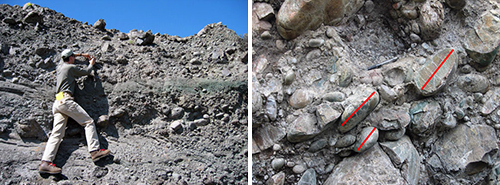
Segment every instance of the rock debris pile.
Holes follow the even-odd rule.
[[[500,184],[500,107],[500,58],[497,54],[500,44],[500,3],[493,0],[387,0],[379,1],[365,0],[355,1],[333,0],[254,0],[253,5],[252,118],[253,184],[489,184]]]
[[[4,184],[52,184],[56,182],[65,184],[247,184],[247,87],[248,42],[220,23],[206,25],[197,35],[182,38],[177,36],[134,30],[124,33],[114,29],[107,29],[105,21],[100,19],[93,26],[65,16],[48,8],[29,3],[23,7],[0,4],[0,47],[0,182]],[[46,141],[52,127],[52,103],[55,99],[55,70],[61,59],[60,52],[68,48],[78,53],[88,53],[98,59],[92,75],[77,80],[78,86],[74,99],[95,119],[102,147],[108,148],[113,152],[113,156],[96,165],[91,162],[83,135],[83,128],[73,121],[69,121],[64,140],[61,144],[54,163],[64,170],[61,176],[40,176],[37,170]],[[77,57],[77,65],[86,66],[88,62]]]

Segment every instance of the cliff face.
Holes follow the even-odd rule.
[[[167,183],[209,184],[218,183],[247,184],[247,41],[220,23],[208,25],[195,35],[183,38],[134,30],[124,33],[114,29],[106,29],[104,20],[99,20],[92,26],[67,17],[52,10],[34,5],[16,6],[0,5],[1,35],[0,72],[0,154],[1,182],[17,184],[27,182],[46,184],[55,182],[110,184]],[[40,176],[37,171],[47,138],[51,130],[53,118],[51,110],[55,92],[55,70],[61,59],[60,52],[68,48],[78,53],[88,53],[98,59],[92,75],[78,79],[78,87],[75,93],[75,99],[96,121],[101,147],[111,149],[113,155],[95,164],[91,162],[86,146],[82,127],[72,120],[68,122],[65,138],[60,147],[54,163],[64,169],[61,176]],[[86,66],[88,62],[77,56],[76,65]]]

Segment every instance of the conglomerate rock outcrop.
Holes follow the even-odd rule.
[[[252,86],[253,98],[259,100],[252,102],[253,131],[252,180],[254,184],[484,184],[500,184],[500,103],[500,58],[497,54],[498,50],[499,2],[492,0],[467,1],[461,0],[405,0],[361,1],[361,8],[346,16],[344,21],[334,25],[324,22],[313,27],[288,20],[294,20],[295,16],[308,18],[306,22],[316,18],[329,16],[320,7],[312,8],[306,3],[317,3],[321,1],[277,0],[254,1],[254,15],[262,7],[267,7],[265,19],[255,15],[253,21]],[[349,11],[349,7],[336,4],[334,8]],[[292,6],[296,13],[285,14]],[[292,36],[283,33],[283,28],[287,28],[286,33],[296,34]],[[356,123],[345,128],[351,120]]]
[[[0,46],[0,158],[1,184],[51,184],[55,183],[70,184],[159,184],[163,183],[186,184],[247,184],[247,100],[247,54],[247,41],[220,23],[208,24],[194,36],[180,37],[133,29],[127,33],[106,28],[105,20],[97,20],[93,26],[65,16],[48,8],[29,3],[23,7],[0,4]],[[55,70],[61,60],[60,52],[67,48],[79,53],[88,53],[97,59],[92,76],[83,77],[77,80],[78,87],[75,93],[75,100],[95,119],[102,147],[112,150],[112,156],[96,164],[91,163],[82,134],[84,129],[73,121],[69,121],[65,136],[54,163],[64,170],[61,176],[40,176],[37,171],[48,134],[52,127],[52,105],[56,83]],[[87,66],[84,58],[77,57],[76,65]]]

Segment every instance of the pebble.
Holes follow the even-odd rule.
[[[355,143],[356,141],[356,136],[348,134],[346,135],[345,135],[339,138],[335,145],[335,147],[340,148],[346,147],[351,145]]]
[[[276,170],[278,170],[282,168],[285,164],[285,159],[281,158],[277,158],[273,160],[272,160],[271,164],[273,169]]]
[[[328,144],[328,140],[326,139],[320,139],[312,143],[309,149],[308,150],[308,151],[313,153],[318,151],[322,149]]]
[[[313,47],[314,48],[322,46],[324,44],[324,40],[322,39],[310,39],[308,45],[309,43],[309,47]]]
[[[288,162],[286,162],[286,166],[289,167],[294,167],[295,165],[295,163],[290,161]]]
[[[364,7],[365,5],[365,10],[369,13],[370,13],[374,10],[375,6],[373,2],[374,1],[369,0],[365,2]]]
[[[276,151],[278,151],[282,149],[281,145],[277,144],[274,144],[273,146],[273,150]]]
[[[265,31],[261,34],[261,38],[264,40],[267,40],[272,39],[272,36],[269,31]]]
[[[461,76],[458,80],[458,86],[463,90],[469,92],[480,92],[484,93],[488,90],[489,86],[489,82],[487,78],[481,75],[475,74],[466,74],[468,75]]]
[[[299,108],[303,108],[310,104],[312,102],[313,98],[313,94],[307,90],[301,89],[298,90],[297,89],[289,99],[289,104],[293,107],[298,109]]]
[[[422,41],[420,37],[416,34],[415,33],[411,33],[410,36],[410,40],[415,43],[420,43]]]
[[[329,92],[331,93],[327,93],[323,95],[323,100],[325,100],[331,102],[341,102],[345,100],[345,95],[341,92]]]
[[[306,167],[303,165],[298,164],[300,165],[295,165],[292,170],[293,172],[297,174],[302,174],[305,170],[306,172]]]
[[[295,79],[295,72],[292,70],[291,70],[287,72],[285,76],[284,83],[284,85],[288,85],[292,84]]]

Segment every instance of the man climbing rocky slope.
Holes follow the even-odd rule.
[[[31,4],[23,6],[0,5],[0,45],[0,182],[6,184],[21,184],[25,183],[50,184],[54,182],[77,184],[159,184],[163,183],[188,184],[247,184],[247,41],[220,23],[207,25],[196,35],[183,38],[135,30],[125,33],[112,29],[105,29],[105,20],[98,20],[93,26],[67,17],[50,9]],[[76,122],[70,121],[54,163],[63,169],[63,174],[54,176],[39,176],[37,169],[53,119],[50,106],[54,100],[56,80],[55,73],[56,65],[61,61],[60,54],[65,48],[80,53],[89,53],[96,57],[93,75],[78,79],[74,98],[96,122],[101,147],[110,149],[115,154],[93,165],[89,157],[83,130]],[[75,64],[85,66],[86,62],[76,60]]]
[[[363,0],[255,0],[253,4],[252,118],[253,184],[496,184],[500,183],[499,145],[500,141],[500,58],[497,54],[500,43],[500,3],[494,0],[385,0],[381,1]]]

